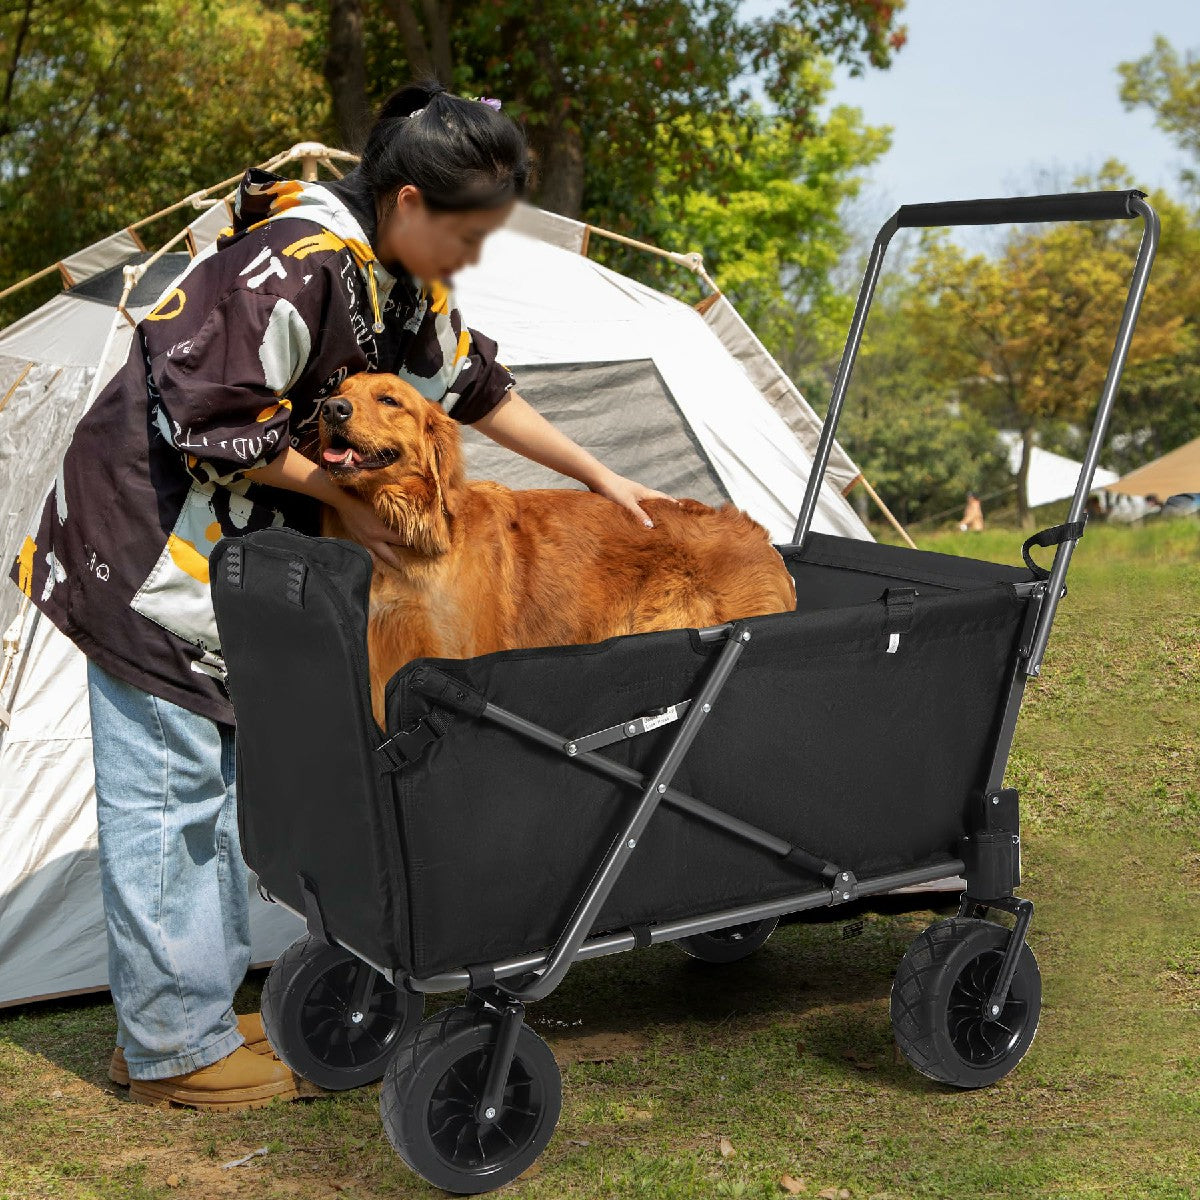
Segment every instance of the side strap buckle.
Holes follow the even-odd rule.
[[[1086,511],[1081,520],[1062,524],[1047,529],[1033,535],[1025,541],[1022,547],[1022,557],[1036,580],[1045,580],[1049,578],[1050,572],[1034,561],[1030,553],[1032,546],[1043,547],[1056,546],[1068,540],[1079,540],[1083,535],[1087,520]]]
[[[376,751],[384,761],[381,772],[386,773],[397,771],[418,760],[429,745],[445,734],[450,723],[446,714],[434,709],[409,729],[397,732],[376,747]]]

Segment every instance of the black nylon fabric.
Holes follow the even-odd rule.
[[[924,593],[969,590],[1002,582],[1020,583],[1035,581],[1035,576],[1024,567],[1006,565],[812,532],[807,539],[803,552],[793,546],[777,546],[797,586],[797,608],[801,611],[874,601],[889,586],[920,584]]]
[[[968,592],[919,595],[896,654],[888,654],[884,604],[753,619],[751,640],[673,783],[679,789],[862,876],[954,857],[971,797],[982,789],[1025,603],[1003,582]],[[483,719],[459,717],[453,731],[396,778],[400,821],[408,851],[412,960],[418,976],[529,952],[553,944],[637,799],[637,792]],[[489,701],[570,739],[696,695],[721,646],[703,646],[685,631],[620,638],[597,646],[510,652],[468,661],[438,660],[441,670],[485,694]],[[594,928],[594,932],[683,917],[803,891],[818,882],[722,832],[660,805]],[[646,773],[657,765],[678,725],[606,748],[603,754]],[[425,711],[425,701],[410,691],[407,667],[392,681],[388,720],[409,724]]]
[[[390,785],[380,776],[373,748],[382,739],[371,714],[366,659],[366,607],[372,565],[366,551],[347,542],[274,529],[219,543],[211,556],[211,589],[237,722],[238,821],[244,857],[270,893],[303,915],[300,871],[313,882],[330,933],[381,966],[404,961],[404,947],[396,943],[396,932],[407,928],[406,895]],[[241,587],[226,579],[224,561],[234,545],[242,550]],[[302,595],[298,597],[294,562],[305,564]]]
[[[364,552],[348,544],[271,529],[242,539],[244,587],[232,589],[223,577],[224,542],[213,555],[213,593],[239,724],[239,812],[247,860],[270,891],[301,911],[298,871],[314,879],[333,936],[380,964],[419,977],[541,950],[555,941],[639,797],[637,791],[484,719],[459,712],[419,759],[381,780],[372,750],[381,737],[370,715],[365,662],[365,610],[371,568]],[[983,791],[1027,601],[1014,593],[1010,568],[886,548],[818,544],[788,566],[807,577],[811,610],[751,619],[751,639],[673,782],[677,788],[864,877],[956,858],[972,801]],[[499,706],[572,739],[696,696],[724,643],[703,643],[693,630],[621,637],[602,644],[504,652],[471,660],[422,660],[402,668],[388,685],[388,731],[409,728],[430,711],[430,702],[409,685],[413,672],[429,662]],[[595,925],[594,932],[674,919],[808,890],[821,883],[754,847],[661,804]],[[642,772],[652,771],[679,730],[677,722],[599,752]],[[911,624],[889,654],[883,591],[888,588],[915,588]],[[302,609],[287,600],[289,565],[298,558],[307,565]]]

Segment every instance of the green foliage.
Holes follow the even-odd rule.
[[[916,280],[904,272],[886,274],[880,282],[845,401],[838,438],[898,518],[905,523],[942,517],[957,519],[969,490],[985,497],[1004,492],[1011,484],[1005,453],[997,439],[994,426],[976,409],[959,403],[957,381],[920,338],[918,316],[927,303]],[[814,400],[830,394],[839,358],[827,357],[799,376],[801,385]]]
[[[1119,64],[1117,69],[1122,81],[1119,95],[1128,109],[1143,105],[1154,111],[1157,126],[1173,139],[1179,148],[1200,161],[1200,56],[1190,53],[1181,56],[1164,36],[1155,36],[1152,50],[1140,59]],[[1200,183],[1196,172],[1188,170],[1183,173],[1185,179],[1194,186]]]
[[[844,330],[851,303],[832,286],[831,273],[847,246],[840,215],[842,202],[858,193],[862,170],[887,150],[889,131],[863,126],[858,110],[836,107],[823,124],[801,131],[789,120],[754,107],[741,120],[724,114],[680,117],[659,129],[653,153],[657,175],[640,210],[639,238],[683,252],[700,251],[707,269],[768,347],[777,354],[829,341]],[[688,300],[697,299],[696,280],[676,264],[594,238],[592,254],[605,263]],[[721,164],[702,180],[694,179],[689,162],[699,155]],[[814,78],[829,86],[829,64],[819,61],[809,66]]]
[[[182,0],[48,0],[39,4],[28,0],[0,14],[11,88],[0,110],[0,207],[5,213],[5,235],[0,253],[0,282],[9,283],[207,184],[219,182],[284,147],[323,131],[327,105],[320,76],[296,64],[299,48],[312,31],[314,15],[308,6],[293,3],[261,4],[251,0],[193,3]]]

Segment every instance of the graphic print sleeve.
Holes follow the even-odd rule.
[[[238,288],[223,297],[213,308],[194,337],[169,348],[149,361],[151,394],[160,433],[183,454],[188,471],[197,481],[229,484],[248,471],[267,464],[288,446],[292,403],[287,394],[305,370],[312,348],[312,326],[302,309],[311,309],[320,299],[306,287],[290,298]]]
[[[409,345],[397,373],[427,398],[442,405],[451,417],[465,424],[472,424],[494,409],[515,384],[515,376],[497,359],[498,347],[492,339],[467,327],[449,289],[434,283],[424,296],[427,306],[415,336]]]

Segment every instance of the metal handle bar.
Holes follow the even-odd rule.
[[[1121,321],[1067,522],[1081,521],[1144,293],[1160,237],[1159,217],[1139,190],[971,201],[901,207],[879,231],[870,256],[812,466],[792,543],[803,549],[811,525],[854,364],[888,244],[898,227],[948,223],[973,224],[1021,221],[1123,219],[1140,215],[1144,228]],[[1026,668],[1028,675],[1038,674],[1076,539],[1069,539],[1058,545]]]
[[[1145,193],[1137,190],[1126,190],[957,201],[901,206],[893,216],[897,228],[1126,219],[1133,219],[1139,214],[1131,205],[1133,198],[1145,199]]]

